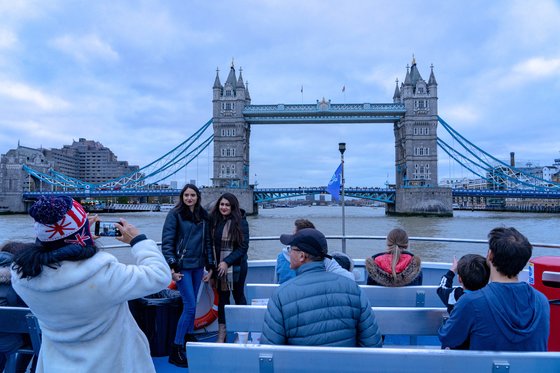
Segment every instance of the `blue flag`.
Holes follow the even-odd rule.
[[[336,170],[329,182],[327,187],[327,191],[331,194],[333,199],[337,201],[339,201],[339,197],[341,184],[342,162]]]

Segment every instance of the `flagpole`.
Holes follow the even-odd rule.
[[[344,186],[345,182],[344,175],[344,153],[346,149],[346,143],[339,143],[339,149],[341,156],[341,192],[342,214],[342,252],[346,254],[346,247],[345,226],[345,195]]]

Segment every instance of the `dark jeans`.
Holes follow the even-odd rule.
[[[204,271],[203,267],[199,268],[193,269],[182,269],[181,272],[184,275],[181,281],[176,282],[177,288],[181,295],[183,303],[183,310],[178,322],[174,343],[178,345],[183,345],[185,336],[187,334],[192,334],[194,330],[194,324],[197,302],[197,297]]]
[[[247,301],[244,294],[244,287],[247,275],[248,266],[246,261],[243,261],[240,266],[240,271],[238,281],[233,281],[233,291],[222,291],[218,285],[219,302],[218,309],[218,322],[221,324],[225,324],[225,305],[230,305],[230,296],[233,292],[233,297],[236,305],[246,305]]]

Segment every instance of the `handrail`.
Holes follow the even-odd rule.
[[[483,244],[487,245],[489,241],[481,239],[471,239],[451,238],[429,237],[409,237],[409,241],[436,242],[461,243]],[[333,235],[325,237],[328,239],[333,239],[342,240],[343,238],[347,240],[386,240],[386,236],[349,235],[344,236],[340,235]],[[250,237],[250,241],[278,241],[280,236],[262,236],[260,237]],[[545,248],[549,248],[560,249],[560,244],[542,243],[531,243],[532,247]],[[107,249],[123,248],[129,245],[119,244],[117,245],[106,245],[100,248]],[[157,242],[158,245],[161,245],[161,242]]]

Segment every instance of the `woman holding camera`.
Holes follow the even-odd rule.
[[[214,264],[214,258],[211,245],[210,226],[207,213],[201,205],[201,195],[199,189],[194,184],[186,184],[181,191],[179,202],[167,215],[162,232],[162,250],[183,301],[183,310],[178,322],[175,338],[169,358],[169,362],[180,367],[188,367],[186,355],[186,342],[191,341],[197,341],[193,334],[197,300],[197,296],[202,280],[207,281],[211,277]],[[209,273],[204,275],[205,266]]]
[[[116,238],[132,246],[130,252],[136,264],[126,265],[107,252],[99,252],[93,240],[87,214],[79,203],[68,196],[43,196],[30,208],[29,213],[35,221],[36,244],[15,256],[11,272],[12,286],[38,319],[42,334],[42,341],[37,364],[37,372],[133,372],[150,373],[155,372],[147,338],[138,326],[129,309],[128,301],[161,291],[169,284],[171,277],[168,267],[156,243],[139,232],[137,228],[122,219],[115,225],[123,235]]]
[[[222,343],[226,341],[225,314],[225,305],[230,303],[230,292],[232,292],[236,305],[246,305],[247,303],[244,293],[244,287],[248,269],[247,258],[249,239],[249,229],[244,210],[240,209],[238,199],[232,193],[224,193],[217,201],[211,213],[213,246],[215,258],[218,263],[216,270],[216,286],[219,296],[218,316],[219,330],[217,342]]]

